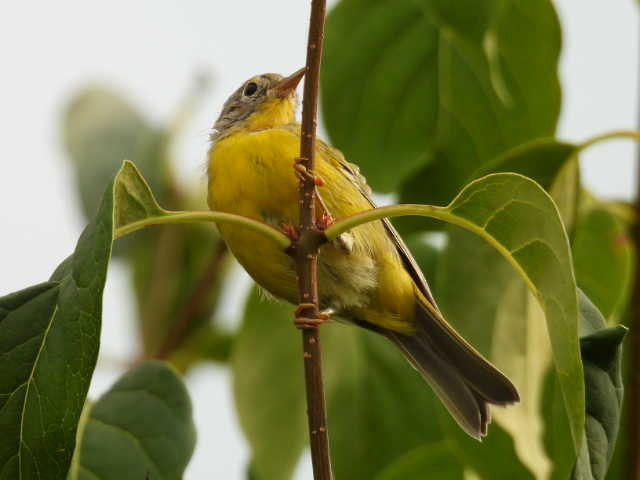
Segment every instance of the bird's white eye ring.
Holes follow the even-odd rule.
[[[243,94],[248,97],[253,95],[257,92],[258,88],[258,85],[254,82],[249,82],[245,87]]]

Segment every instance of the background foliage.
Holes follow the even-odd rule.
[[[467,183],[493,172],[517,172],[532,178],[553,197],[567,230],[541,231],[555,212],[546,211],[530,234],[553,239],[556,254],[569,239],[573,266],[567,252],[565,270],[583,291],[573,306],[575,323],[554,323],[550,295],[532,295],[504,257],[483,239],[458,227],[415,217],[396,221],[431,282],[442,310],[461,333],[515,380],[524,400],[517,408],[495,409],[489,437],[481,444],[466,437],[399,353],[379,337],[336,323],[322,328],[333,462],[337,479],[422,479],[425,471],[438,473],[437,478],[556,478],[603,479],[613,456],[612,472],[620,472],[624,442],[615,443],[621,406],[620,351],[635,254],[627,235],[630,221],[624,207],[599,200],[580,184],[579,155],[589,144],[571,144],[554,138],[562,98],[556,69],[561,49],[560,27],[552,3],[547,0],[466,0],[453,3],[434,0],[398,0],[390,10],[383,0],[342,0],[329,15],[322,83],[323,114],[330,139],[353,162],[358,163],[374,189],[401,201],[445,206]],[[132,194],[135,177],[120,168],[123,157],[133,159],[163,207],[175,210],[205,209],[203,190],[184,191],[171,169],[171,144],[182,123],[155,127],[124,98],[107,89],[81,91],[68,105],[64,126],[65,143],[76,172],[78,191],[89,223],[74,252],[46,282],[0,299],[0,427],[7,440],[0,445],[0,478],[64,478],[71,464],[70,478],[180,478],[196,442],[189,400],[176,370],[162,362],[142,362],[94,403],[83,404],[97,356],[101,317],[101,297],[112,241],[113,213],[144,207]],[[216,315],[233,260],[213,228],[205,224],[157,227],[135,233],[115,243],[113,252],[132,269],[142,356],[167,360],[182,373],[203,360],[228,365],[232,374],[237,412],[254,455],[246,473],[252,479],[289,479],[307,442],[303,383],[298,333],[290,324],[291,307],[264,301],[255,290],[247,300],[242,324],[233,335],[220,328]],[[553,369],[553,353],[566,350],[585,371]],[[561,286],[576,290],[572,279],[560,283],[537,272],[551,295]],[[575,442],[577,425],[586,430],[589,443]],[[496,227],[507,239],[527,232]],[[531,218],[531,212],[512,211],[513,217]],[[184,105],[198,100],[199,84]],[[483,206],[500,201],[492,193]],[[507,201],[519,195],[513,191],[504,194]]]

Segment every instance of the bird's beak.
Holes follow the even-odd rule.
[[[272,94],[279,98],[286,98],[297,86],[306,72],[306,67],[303,67],[291,75],[284,78],[271,88]]]

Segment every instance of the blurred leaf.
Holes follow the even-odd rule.
[[[332,381],[328,390],[328,412],[332,457],[336,478],[357,479],[369,479],[408,452],[423,445],[431,445],[444,439],[436,412],[443,407],[418,373],[412,369],[397,349],[386,340],[372,333],[358,328],[336,324],[325,329],[336,329],[336,349],[328,351],[324,358],[329,371],[339,372],[339,377]]]
[[[435,296],[445,316],[465,338],[469,339],[474,346],[487,357],[491,357],[497,311],[500,301],[508,286],[514,280],[515,275],[511,266],[493,246],[469,232],[456,227],[447,227],[448,240],[438,263],[434,286]],[[461,301],[461,292],[464,292],[464,301]]]
[[[531,478],[533,472],[540,474],[549,468],[542,445],[542,418],[539,405],[540,375],[544,374],[551,361],[549,341],[544,324],[544,317],[535,300],[530,300],[525,286],[516,276],[505,260],[491,246],[461,229],[450,229],[448,242],[438,266],[436,289],[436,297],[445,315],[461,334],[496,364],[518,387],[522,402],[504,409],[492,408],[494,422],[482,443],[475,442],[466,437],[449,418],[444,418],[448,437],[467,465],[479,473],[482,478]],[[565,448],[570,439],[568,431],[563,443]]]
[[[533,480],[540,477],[536,477],[532,474],[518,457],[513,438],[510,433],[503,429],[499,423],[494,421],[490,428],[489,434],[479,443],[464,433],[446,413],[442,412],[442,419],[444,423],[447,441],[451,451],[455,452],[458,464],[474,471],[480,479],[491,480]],[[497,412],[499,408],[493,408],[493,412]],[[415,477],[417,480],[424,477]]]
[[[141,336],[145,353],[154,355],[162,353],[168,343],[179,343],[183,340],[175,338],[174,330],[187,326],[184,336],[189,336],[211,317],[217,301],[219,280],[224,276],[226,264],[220,264],[221,271],[211,273],[212,265],[219,265],[217,252],[221,243],[213,227],[200,225],[188,225],[180,228],[160,226],[155,232],[141,232],[118,243],[116,253],[125,253],[133,271],[133,282],[140,323]],[[172,142],[206,86],[200,79],[184,100],[172,125],[163,129],[154,128],[127,100],[107,89],[98,87],[88,89],[76,96],[68,107],[65,126],[65,143],[76,168],[78,184],[85,210],[91,211],[96,200],[96,186],[100,186],[112,176],[125,158],[135,158],[137,167],[144,172],[155,193],[166,207],[177,210],[188,210],[190,199],[180,191],[171,174],[168,153]],[[121,226],[136,220],[156,216],[165,216],[166,212],[157,205],[144,180],[131,176],[119,194],[131,197],[126,205],[131,211],[122,212],[119,221]],[[206,295],[195,295],[205,287],[210,294]]]
[[[135,233],[141,237],[128,252],[128,258],[133,268],[133,282],[136,295],[140,333],[145,353],[152,355],[165,355],[182,346],[183,342],[190,342],[192,337],[212,319],[230,263],[230,257],[213,226],[200,224],[160,226],[152,231]],[[191,344],[194,348],[199,343],[195,338]]]
[[[435,278],[435,274],[439,257],[441,253],[439,248],[438,248],[431,242],[429,238],[423,235],[413,235],[405,239],[406,244],[427,279],[431,279]]]
[[[105,183],[114,176],[125,158],[135,158],[138,164],[146,174],[156,192],[164,192],[163,177],[163,158],[162,145],[164,141],[163,134],[154,129],[130,103],[119,95],[104,87],[92,87],[84,90],[72,99],[67,108],[64,126],[64,136],[66,148],[76,168],[77,183],[85,213],[89,219],[96,210],[100,200],[100,194]]]
[[[154,232],[138,232],[139,240],[130,245],[128,258],[134,270],[134,286],[137,296],[141,333],[145,353],[164,356],[177,347],[190,335],[210,319],[218,299],[222,279],[228,268],[227,251],[212,226],[190,225],[161,227]],[[159,206],[144,178],[132,162],[124,161],[116,189],[117,202],[116,223],[118,236],[128,231],[138,222],[177,215]]]
[[[243,324],[235,341],[231,356],[231,368],[233,375],[233,387],[240,424],[252,448],[252,466],[253,478],[260,480],[290,479],[299,457],[307,441],[307,424],[305,414],[305,392],[300,332],[293,326],[291,305],[264,300],[255,288],[247,304]]]
[[[441,442],[419,447],[407,453],[386,468],[379,474],[375,476],[375,480],[421,480],[428,476],[433,476],[445,480],[463,480],[464,477],[462,465],[455,459],[450,449],[445,442]]]
[[[553,134],[560,108],[560,90],[557,74],[557,64],[560,48],[560,30],[554,9],[548,0],[490,0],[481,2],[465,0],[463,5],[429,0],[398,0],[390,10],[386,1],[344,0],[329,14],[323,76],[323,110],[328,130],[335,145],[343,150],[349,160],[359,164],[375,189],[383,191],[396,190],[404,178],[412,177],[403,188],[403,202],[443,204],[449,201],[473,171],[486,161],[527,140]]]
[[[585,213],[578,223],[573,244],[574,262],[578,284],[585,293],[594,303],[606,318],[617,318],[625,308],[629,297],[633,273],[634,256],[633,247],[626,229],[615,216],[603,208],[596,208]]]
[[[225,363],[230,360],[231,351],[235,337],[231,334],[221,331],[214,326],[209,324],[203,324],[197,328],[174,350],[169,355],[167,359],[178,371],[185,372],[192,366],[198,362],[209,361]]]
[[[81,442],[74,458],[69,480],[92,480],[98,478],[105,480],[138,480],[148,478],[156,480],[180,480],[195,447],[196,435],[192,415],[191,403],[185,386],[175,371],[166,364],[158,361],[148,361],[139,365],[124,375],[89,409],[83,431],[79,432]]]
[[[579,148],[577,145],[559,141],[553,138],[541,138],[519,145],[494,159],[484,164],[469,177],[468,181],[475,179],[490,173],[503,172],[519,173],[534,180],[542,186],[545,190],[549,191],[557,175],[565,165],[577,152]]]
[[[0,478],[8,480],[34,478],[65,479],[74,448],[76,428],[83,406],[97,358],[101,323],[102,295],[112,243],[114,188],[112,181],[105,193],[95,219],[86,227],[79,239],[74,254],[61,264],[51,278],[52,282],[33,287],[0,299],[0,344],[3,360],[0,364],[0,430],[4,433],[0,448]]]
[[[498,308],[495,327],[491,358],[518,387],[521,397],[521,403],[505,409],[497,408],[493,411],[496,423],[510,435],[513,448],[521,462],[532,473],[527,473],[534,478],[547,478],[551,468],[551,463],[545,451],[543,434],[545,423],[554,419],[542,416],[542,394],[545,375],[552,362],[551,348],[547,331],[544,321],[544,313],[540,305],[521,282],[513,281],[507,288]],[[569,432],[562,440],[562,448],[567,449],[566,445],[572,441]],[[486,455],[479,460],[487,464]],[[513,477],[518,479],[524,475],[520,474]]]

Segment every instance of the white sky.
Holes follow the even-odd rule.
[[[254,1],[241,0],[135,1],[113,0],[109,2],[61,0],[54,2],[12,2],[0,15],[0,126],[3,154],[0,181],[0,296],[46,279],[60,260],[71,252],[83,225],[70,170],[60,139],[61,110],[72,93],[89,82],[103,82],[120,90],[158,124],[170,118],[197,71],[206,70],[214,75],[214,88],[178,145],[181,172],[190,180],[200,180],[207,143],[206,133],[226,96],[243,80],[256,73],[267,71],[287,73],[300,67],[304,60],[309,1],[292,0]],[[581,140],[598,133],[621,128],[634,129],[636,122],[638,54],[637,12],[634,0],[610,1],[560,0],[556,2],[563,25],[565,46],[560,67],[565,96],[559,136],[571,140]],[[185,479],[190,480],[208,478],[243,479],[248,449],[238,428],[226,370],[205,365],[190,374],[188,381],[193,400],[200,440]],[[104,328],[100,367],[92,386],[93,397],[103,391],[121,371],[120,365],[136,347],[126,269],[113,261],[105,294]],[[618,198],[632,198],[634,145],[623,140],[592,149],[583,160],[585,182],[597,193]],[[311,479],[309,466],[304,462],[296,478]]]

